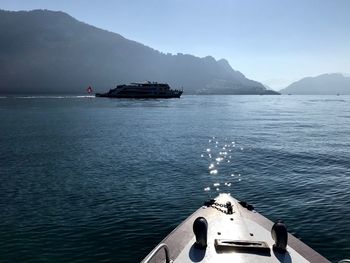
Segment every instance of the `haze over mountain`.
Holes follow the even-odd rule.
[[[65,13],[45,10],[23,11],[15,12],[0,10],[0,92],[10,94],[19,93],[23,94],[32,93],[42,94],[63,93],[83,93],[88,85],[93,85],[95,92],[102,92],[112,88],[117,84],[148,80],[162,82],[167,82],[174,88],[184,87],[185,93],[191,94],[273,94],[273,91],[268,91],[261,83],[248,79],[241,73],[232,69],[226,59],[216,60],[210,56],[200,58],[190,55],[179,54],[175,55],[161,53],[137,42],[126,39],[120,35],[100,29],[78,21]]]
[[[346,77],[340,73],[333,73],[329,74],[323,74],[316,77],[307,77],[293,83],[284,89],[278,91],[283,94],[289,94],[312,95],[326,95],[343,94],[350,95],[350,77]]]

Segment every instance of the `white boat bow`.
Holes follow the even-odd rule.
[[[275,224],[254,210],[253,207],[243,202],[239,202],[228,194],[220,194],[215,200],[208,202],[189,217],[166,237],[142,262],[144,263],[153,262],[160,262],[187,263],[187,262],[248,263],[258,262],[265,263],[286,263],[297,262],[302,263],[306,262],[325,263],[329,263],[329,261],[311,248],[287,232],[287,230],[283,222]]]

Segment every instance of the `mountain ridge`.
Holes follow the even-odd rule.
[[[88,85],[92,85],[96,92],[102,92],[118,84],[148,80],[168,83],[175,88],[183,86],[187,94],[270,94],[260,82],[248,79],[240,72],[233,69],[225,58],[217,60],[210,56],[202,58],[187,54],[165,54],[136,41],[127,39],[119,34],[95,27],[80,21],[61,11],[40,10],[26,11],[10,11],[0,10],[0,65],[3,70],[0,73],[0,93],[6,94],[25,93],[46,94],[57,93],[78,94],[83,92]]]
[[[306,77],[294,82],[285,88],[279,91],[282,94],[309,95],[334,95],[339,94],[350,95],[350,77],[346,77],[341,73],[326,73],[313,77]]]

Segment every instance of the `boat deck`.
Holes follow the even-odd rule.
[[[165,238],[161,243],[165,243],[169,247],[170,257],[174,263],[199,262],[218,262],[222,263],[227,262],[251,262],[260,262],[264,263],[273,262],[282,262],[286,263],[297,262],[307,262],[328,263],[330,262],[312,249],[290,234],[288,234],[288,244],[286,253],[280,253],[272,249],[275,242],[272,238],[271,234],[272,222],[253,210],[251,211],[239,204],[237,200],[227,194],[220,194],[216,199],[215,203],[224,204],[230,200],[233,207],[233,213],[229,214],[225,213],[225,208],[215,205],[209,207],[203,206],[194,213]],[[246,241],[264,241],[268,247],[265,251],[239,250],[230,248],[224,249],[215,246],[215,240]],[[193,231],[193,223],[197,217],[204,217],[208,223],[207,249],[203,250],[196,248],[194,244],[196,240]],[[151,262],[163,262],[165,257],[163,252],[159,252]]]

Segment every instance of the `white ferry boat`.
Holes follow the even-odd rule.
[[[106,93],[101,94],[99,93],[95,94],[96,97],[120,98],[180,98],[184,90],[172,90],[168,84],[164,83],[150,82],[144,83],[135,83],[120,85],[113,89],[111,89]]]

